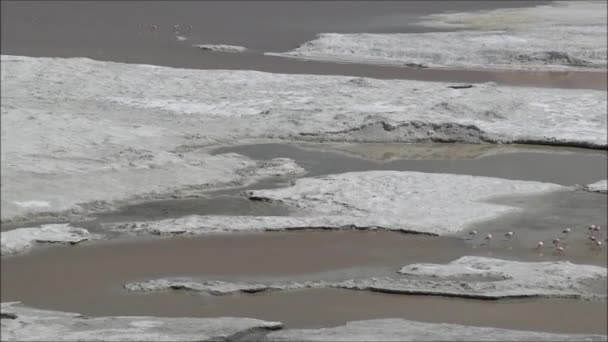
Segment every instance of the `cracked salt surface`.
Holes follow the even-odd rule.
[[[35,243],[55,243],[74,244],[96,238],[100,238],[100,236],[89,233],[85,228],[73,227],[68,224],[47,224],[39,227],[21,228],[0,233],[1,247],[1,256],[16,254],[29,250]]]
[[[199,143],[208,143],[221,136],[219,132],[212,132],[220,126],[217,122],[210,124],[211,128],[200,129],[196,124],[207,125],[205,121],[211,117],[210,122],[220,116],[254,116],[257,120],[258,115],[269,115],[274,119],[278,119],[273,113],[274,108],[257,111],[256,107],[260,103],[243,101],[234,107],[231,106],[232,100],[214,107],[199,103],[189,98],[184,99],[165,98],[153,99],[147,99],[141,102],[137,102],[137,98],[144,95],[145,91],[139,94],[123,84],[115,94],[108,94],[107,101],[103,99],[86,100],[96,104],[87,103],[84,107],[83,113],[91,122],[96,120],[97,110],[109,107],[116,106],[120,107],[124,114],[130,108],[133,112],[150,110],[155,113],[152,120],[145,123],[143,130],[139,121],[140,117],[133,120],[134,126],[114,129],[111,124],[112,119],[108,120],[109,133],[103,133],[101,137],[96,136],[88,141],[76,140],[76,146],[70,146],[70,138],[66,138],[58,143],[54,139],[64,139],[52,137],[52,133],[65,134],[64,128],[56,128],[61,125],[49,126],[51,137],[45,137],[33,145],[47,146],[40,149],[36,146],[30,150],[26,149],[13,154],[21,159],[16,165],[12,165],[8,169],[15,178],[10,179],[17,183],[18,195],[12,203],[2,201],[3,213],[8,203],[10,210],[19,210],[21,215],[28,210],[45,207],[51,207],[52,210],[73,208],[73,204],[78,202],[66,200],[60,203],[47,201],[47,199],[33,200],[31,195],[33,191],[26,186],[31,179],[20,182],[15,175],[22,175],[23,167],[31,172],[31,177],[38,177],[41,171],[44,178],[41,184],[47,182],[64,181],[70,177],[80,177],[84,174],[89,173],[81,183],[68,183],[67,193],[90,186],[106,187],[111,191],[123,187],[124,183],[133,185],[125,193],[113,195],[107,198],[107,193],[97,193],[98,198],[112,201],[126,197],[133,196],[151,197],[161,196],[168,191],[173,191],[174,189],[146,188],[147,184],[137,182],[138,178],[149,177],[152,172],[158,177],[155,182],[162,183],[171,177],[180,178],[180,174],[174,172],[181,169],[180,164],[187,164],[184,174],[200,172],[206,172],[213,168],[219,163],[217,159],[187,153],[183,156],[173,152],[162,150],[180,146],[187,140],[194,140]],[[496,142],[496,138],[485,132],[467,125],[439,124],[429,124],[417,122],[403,124],[390,122],[390,119],[380,118],[381,120],[371,124],[367,122],[357,127],[340,127],[336,130],[329,131],[329,135],[334,137],[330,139],[356,139],[405,140],[410,139],[417,140],[433,139],[447,141],[460,139],[465,141],[478,142],[483,141]],[[255,174],[259,176],[301,174],[301,170],[293,172],[289,171],[276,170],[272,164],[265,168],[257,164],[238,164],[244,158],[232,155],[223,157],[228,159],[224,168],[220,167],[212,171],[211,180],[208,187],[213,187],[219,184],[231,184],[248,181]],[[108,338],[113,338],[117,332],[121,338],[134,339],[146,338],[173,339],[173,336],[156,337],[158,332],[153,329],[164,324],[157,319],[132,322],[131,324],[137,335],[132,335],[133,331],[118,332],[113,324]],[[34,94],[34,100],[46,105],[54,101],[61,102],[65,100],[69,105],[62,104],[60,109],[69,111],[78,108],[77,102],[81,99],[74,100],[69,94],[66,98],[54,97],[57,93],[64,94],[81,90],[77,87],[70,89],[74,84],[68,79],[68,86],[60,86],[52,91],[51,97],[40,96],[40,94]],[[363,110],[372,113],[383,115],[387,113],[390,117],[395,112],[404,109],[399,105],[382,103],[365,107],[359,106]],[[304,139],[323,139],[323,135],[328,132],[315,132],[314,130],[320,131],[319,127],[303,131],[291,127],[285,131],[287,135],[304,134]],[[269,133],[259,128],[252,128],[252,133],[248,132],[244,133],[249,127],[244,126],[236,129],[237,133],[231,133],[230,139],[236,139],[250,134],[255,137],[274,133]],[[136,139],[130,140],[130,136],[133,132],[141,138],[150,139],[146,143],[136,146],[134,150],[118,151],[117,146],[121,146],[124,140],[132,144]],[[73,132],[78,131],[84,135],[92,135],[99,134],[90,127],[90,123],[77,122],[75,127],[68,127],[67,132]],[[185,186],[185,191],[176,188],[173,194],[178,197],[183,196],[187,193],[189,183],[199,184],[200,179],[189,179],[182,184],[170,184],[178,188]],[[45,120],[52,121],[54,113],[49,112],[46,118],[37,114],[36,109],[26,108],[26,114],[31,114],[27,120]],[[97,330],[94,335],[88,333],[72,335],[67,335],[77,339],[99,339],[99,326],[92,328]],[[16,104],[17,100],[2,108],[3,121],[6,114],[21,106]],[[502,120],[502,114],[495,111],[488,111],[484,114],[492,120]],[[589,144],[596,147],[597,139],[588,135],[583,138],[583,144]],[[104,84],[106,77],[100,77],[95,80],[95,86],[107,87],[111,89],[112,85]],[[113,174],[90,174],[91,170],[100,167],[105,171],[116,172]],[[198,122],[189,118],[180,118],[183,114],[206,117]],[[37,129],[29,129],[25,131],[37,135],[46,124],[42,122]],[[11,323],[3,319],[2,326],[3,332],[8,328],[13,334]],[[292,116],[288,121],[293,120],[294,127],[306,119]],[[57,119],[70,123],[74,114],[71,113]],[[540,140],[551,143],[564,137],[551,137],[547,139],[544,135]],[[99,154],[98,146],[107,144],[111,145],[106,150]],[[458,110],[450,109],[448,105],[440,105],[453,114],[460,114]],[[94,180],[103,175],[106,181],[96,185]],[[296,104],[306,103],[311,100],[304,97],[296,101]],[[121,73],[114,73],[107,79],[120,79]],[[41,332],[30,325],[26,333]],[[140,172],[135,176],[125,176],[122,172]],[[60,338],[69,338],[62,332],[51,337]],[[277,161],[280,170],[283,164],[289,165],[290,161]],[[50,194],[55,192],[65,184],[58,184],[56,189],[47,190]],[[12,101],[16,94],[9,92],[7,100]],[[148,335],[139,329],[150,329],[154,330]],[[337,119],[345,121],[340,125],[349,126],[344,123],[350,119],[341,117]],[[605,106],[605,100],[599,99],[599,107]],[[7,93],[3,89],[2,99],[4,103]],[[431,139],[423,133],[434,132]],[[579,141],[573,142],[566,137],[566,143],[582,143]],[[3,129],[2,136],[4,146],[6,133]],[[31,151],[43,151],[40,155],[32,154]],[[540,131],[547,132],[551,130],[544,126]],[[366,86],[370,83],[362,82],[356,82],[362,86]],[[123,153],[127,153],[127,157],[113,155]],[[62,84],[66,79],[60,79],[56,84]],[[23,125],[27,128],[32,128],[26,121]],[[183,128],[194,123],[195,128]],[[510,137],[498,137],[508,142]],[[65,163],[70,168],[63,168],[60,163]],[[95,74],[95,70],[88,69],[89,74]],[[205,129],[209,130],[210,140],[206,135]],[[7,150],[13,153],[14,144]],[[5,70],[3,66],[3,84],[5,80]],[[43,82],[48,82],[44,75],[41,78]],[[256,167],[261,171],[249,172]],[[101,333],[105,335],[106,329],[102,327]],[[182,132],[189,137],[183,140]],[[79,198],[78,201],[86,201],[88,198]],[[330,120],[325,120],[331,125],[336,125]],[[118,180],[115,185],[112,181],[113,177]],[[41,161],[41,169],[35,164]],[[231,175],[222,178],[224,172]],[[147,144],[151,145],[151,150],[147,150]],[[180,328],[179,332],[184,334],[184,329]],[[48,331],[41,334],[48,337]],[[17,94],[22,99],[28,97]],[[541,103],[542,108],[550,108]],[[252,120],[248,124],[258,124]],[[96,318],[88,322],[98,322]],[[163,126],[170,127],[166,132]],[[51,203],[48,205],[40,205],[40,203]],[[96,147],[89,149],[89,144]],[[153,191],[152,196],[146,191]],[[91,83],[81,82],[87,86]],[[18,315],[14,314],[16,319],[20,319]],[[206,162],[199,164],[200,159]],[[171,119],[178,122],[172,124]],[[162,139],[154,140],[162,135]],[[15,338],[20,339],[26,337],[22,336]],[[168,117],[162,117],[169,112]],[[18,208],[10,207],[15,204]],[[254,110],[247,110],[251,106]],[[15,142],[15,140],[8,140],[8,142]],[[162,329],[163,334],[168,332]],[[204,133],[191,133],[196,131]],[[265,105],[272,102],[264,102]],[[506,112],[508,112],[513,108],[509,108]],[[598,120],[602,120],[601,114]],[[177,128],[174,132],[171,128]],[[5,155],[5,147],[2,154]],[[37,185],[31,188],[39,188]],[[199,326],[202,322],[196,322]],[[150,72],[155,73],[158,69]],[[145,170],[150,173],[141,172]],[[58,148],[56,151],[51,148]],[[211,166],[205,163],[210,162]],[[289,221],[288,224],[295,224]],[[28,153],[20,154],[24,151]],[[196,188],[191,190],[201,190]],[[3,65],[5,61],[3,56]],[[602,142],[600,137],[600,146]],[[3,175],[5,170],[3,166]],[[210,175],[206,173],[205,177]],[[74,70],[70,71],[75,74]],[[235,88],[243,88],[239,86]],[[298,169],[294,167],[290,169]]]
[[[19,302],[7,302],[1,304],[1,328],[3,340],[35,341],[44,340],[67,341],[93,341],[102,339],[109,341],[138,341],[145,340],[156,341],[169,340],[190,341],[229,340],[250,339],[270,341],[400,341],[482,339],[486,340],[591,341],[606,341],[606,335],[576,334],[561,334],[458,325],[454,324],[427,323],[398,319],[380,319],[348,322],[343,326],[319,329],[298,329],[280,330],[284,325],[279,322],[271,322],[254,319],[225,317],[215,318],[177,318],[120,316],[110,317],[88,317],[73,313],[36,309],[22,306]]]
[[[602,180],[597,182],[585,185],[584,188],[586,190],[592,192],[604,193],[608,193],[608,181],[606,180]]]
[[[440,235],[457,233],[473,223],[491,219],[520,209],[506,205],[488,203],[483,201],[492,197],[511,195],[538,194],[567,190],[556,184],[459,175],[390,171],[369,171],[348,173],[311,178],[298,178],[292,186],[278,189],[246,191],[246,195],[253,200],[276,202],[291,209],[291,216],[201,216],[193,215],[176,219],[108,225],[110,229],[117,231],[148,233],[161,235],[182,233],[201,234],[224,232],[264,231],[306,229],[383,229],[407,232]]]
[[[450,324],[426,323],[399,319],[375,319],[377,320],[355,321],[349,322],[342,326],[318,329],[289,329],[271,333],[266,336],[266,341],[445,341],[449,340],[458,341],[557,341],[606,341],[606,335],[572,335],[502,329],[486,327],[480,327]]]
[[[235,53],[239,53],[247,51],[247,48],[240,46],[229,45],[219,44],[214,45],[212,44],[201,44],[197,45],[192,46],[201,49],[205,51],[224,52]]]
[[[282,323],[243,318],[220,317],[216,318],[178,318],[117,316],[113,317],[88,317],[73,313],[34,309],[22,306],[17,302],[1,303],[2,316],[1,327],[3,341],[40,341],[44,340],[55,341],[165,341],[210,341],[227,340],[245,333],[261,330],[269,331],[282,328]]]
[[[607,64],[606,2],[571,1],[554,3],[530,8],[504,9],[475,12],[434,14],[423,18],[419,25],[431,27],[465,29],[461,31],[451,32],[368,34],[364,33],[350,34],[328,33],[320,34],[317,39],[305,43],[294,50],[282,53],[266,53],[272,55],[319,60],[420,66],[549,70],[573,70],[605,69]]]
[[[606,93],[599,91],[501,87],[491,84],[481,84],[469,89],[450,89],[451,83],[365,79],[349,77],[272,74],[250,71],[194,70],[95,61],[83,58],[36,58],[2,55],[2,86],[1,94],[3,177],[2,222],[29,219],[43,214],[68,217],[106,209],[122,202],[150,199],[183,198],[214,188],[244,185],[255,180],[256,174],[243,171],[261,166],[246,158],[232,154],[210,156],[196,147],[232,144],[245,139],[271,139],[321,141],[399,142],[521,142],[606,148]],[[28,201],[48,202],[49,206],[27,205]]]
[[[287,158],[279,158],[268,161],[257,162],[236,154],[213,156],[203,154],[195,157],[197,162],[180,157],[168,165],[157,165],[135,166],[133,162],[128,168],[105,170],[92,170],[86,173],[78,173],[70,178],[71,171],[57,172],[49,172],[45,177],[26,180],[16,175],[6,174],[7,185],[3,192],[2,208],[8,218],[5,223],[16,217],[26,218],[39,216],[58,219],[82,216],[90,213],[113,209],[126,198],[132,201],[151,200],[157,198],[176,198],[199,197],[202,192],[210,188],[243,186],[268,177],[291,177],[305,174],[306,171]],[[12,201],[8,198],[26,196],[31,193],[38,197],[46,198],[45,205],[32,205],[32,201],[26,202]],[[75,190],[82,187],[87,188],[86,192]]]
[[[157,279],[125,284],[126,290],[142,292],[169,290],[185,290],[208,293],[215,295],[224,295],[242,292],[247,293],[314,288],[336,288],[402,294],[414,294],[483,299],[519,298],[524,297],[556,297],[606,300],[606,288],[598,292],[596,284],[605,283],[607,272],[606,268],[597,266],[573,264],[567,261],[545,262],[521,262],[474,256],[465,256],[447,264],[414,264],[405,266],[398,271],[405,278],[368,278],[339,281],[312,281],[296,282],[292,281],[245,283],[236,283],[221,281],[202,281],[187,278]]]

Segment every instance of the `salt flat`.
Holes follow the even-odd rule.
[[[463,341],[472,340],[495,341],[503,340],[516,341],[605,341],[607,336],[597,335],[570,335],[552,334],[540,332],[522,331],[468,326],[453,324],[436,324],[396,319],[377,319],[379,320],[357,321],[349,322],[345,325],[334,328],[286,330],[271,333],[267,336],[269,341],[429,341],[446,340]]]
[[[288,216],[203,216],[193,215],[180,218],[146,222],[132,222],[121,224],[108,224],[110,229],[126,232],[136,232],[162,235],[187,233],[196,234],[206,234],[222,232],[267,231],[308,229],[381,229],[438,235],[457,233],[473,223],[492,219],[519,209],[511,206],[483,202],[494,197],[510,195],[528,195],[559,191],[567,191],[567,187],[549,183],[507,180],[496,178],[460,175],[390,171],[368,171],[347,173],[314,178],[301,178],[296,180],[293,186],[277,189],[248,191],[244,193],[251,199],[274,202],[287,206],[293,212]]]
[[[254,319],[223,317],[206,319],[186,318],[138,317],[99,317],[91,318],[74,313],[70,313],[35,309],[22,306],[19,302],[2,303],[2,339],[8,341],[38,341],[42,340],[65,341],[164,341],[168,340],[183,341],[210,341],[225,340],[244,332],[251,332],[257,330],[273,330],[282,328],[281,322],[268,322]]]
[[[598,285],[606,280],[607,272],[605,267],[586,265],[580,265],[562,261],[544,262],[521,262],[474,256],[465,256],[446,264],[412,264],[403,267],[397,272],[405,276],[401,278],[392,277],[351,279],[333,282],[320,280],[299,282],[291,281],[259,282],[255,283],[202,280],[183,278],[155,279],[125,284],[125,288],[130,291],[143,292],[171,290],[186,290],[217,295],[225,295],[237,293],[254,293],[268,291],[281,291],[312,288],[335,288],[392,293],[406,295],[427,295],[483,299],[498,299],[528,297],[556,297],[606,300],[605,287]]]
[[[418,24],[428,27],[446,29],[460,29],[452,32],[404,33],[348,33],[320,33],[317,39],[307,42],[288,52],[267,54],[288,57],[318,60],[412,66],[541,70],[605,70],[607,64],[606,3],[602,1],[570,1],[566,2],[554,2],[536,7],[470,12],[442,13],[425,16]]]
[[[71,215],[109,209],[115,203],[155,198],[181,198],[202,193],[206,189],[247,184],[268,174],[259,163],[235,154],[210,155],[199,150],[201,146],[233,144],[245,139],[268,139],[345,142],[450,142],[495,143],[526,142],[606,148],[606,93],[599,91],[502,87],[489,83],[465,89],[452,89],[450,83],[367,79],[337,76],[315,76],[272,74],[250,71],[195,70],[94,61],[80,58],[34,58],[3,55],[2,60],[2,173],[3,177],[2,220],[6,222],[44,213]],[[286,165],[285,175],[294,174],[293,165],[285,160]]]
[[[30,341],[45,340],[68,341],[94,341],[102,339],[106,341],[159,341],[168,340],[191,341],[229,340],[233,338],[251,337],[268,341],[403,341],[471,339],[527,341],[606,341],[606,335],[576,334],[561,334],[458,325],[454,324],[427,323],[398,319],[384,319],[348,322],[345,326],[317,329],[290,329],[271,332],[282,328],[282,323],[243,318],[222,317],[218,318],[177,318],[120,316],[112,317],[86,317],[79,314],[30,308],[14,302],[1,303],[3,339],[9,341]]]
[[[313,169],[283,155],[262,160],[232,152],[212,153],[215,147],[261,142],[465,143],[480,146],[472,155],[487,153],[484,146],[519,143],[578,147],[607,150],[607,95],[604,91],[500,86],[493,83],[470,84],[375,79],[341,76],[286,75],[251,71],[195,70],[74,58],[37,58],[2,55],[1,126],[2,222],[39,221],[27,227],[2,232],[3,290],[0,319],[3,340],[248,340],[260,338],[271,341],[320,340],[427,340],[484,338],[491,340],[606,340],[604,322],[604,312],[585,317],[576,310],[603,311],[606,298],[605,251],[582,236],[590,219],[604,223],[605,196],[581,191],[606,192],[606,180],[577,187],[550,183],[453,174],[367,170],[301,178]],[[291,51],[267,55],[328,61],[397,65],[384,71],[429,69],[436,72],[482,69],[502,80],[532,73],[495,70],[577,71],[577,77],[595,78],[607,68],[606,2],[577,1],[545,4],[539,7],[428,15],[420,19],[418,33],[325,33]],[[348,322],[347,315],[329,312],[322,329],[271,331],[283,328],[283,323],[258,312],[235,309],[237,318],[213,307],[201,308],[201,294],[252,299],[251,293],[295,291],[310,289],[403,298],[425,295],[437,300],[439,311],[450,308],[470,320],[445,325],[446,316],[423,323],[398,318]],[[194,207],[213,190],[228,189],[239,204],[265,201],[281,210],[242,216],[192,215],[186,210],[169,216],[167,206],[157,202],[124,222],[99,220],[92,227],[80,219],[127,205],[146,205],[151,200],[189,199]],[[247,41],[202,40],[189,34],[172,36],[163,51],[171,60],[181,52],[182,61],[168,65],[206,65],[188,62],[186,58],[246,60],[300,62],[256,53]],[[368,259],[392,260],[386,242],[372,250],[374,232],[348,232],[323,248],[313,240],[295,239],[304,261],[292,261],[297,254],[283,236],[264,242],[250,237],[270,236],[256,232],[312,230],[385,230],[447,237],[418,236],[398,246],[411,260],[398,259],[390,269]],[[511,227],[493,219],[521,212],[529,194],[548,200],[555,210],[535,207],[547,229],[541,234],[556,235],[566,217],[573,233],[563,245],[569,253],[547,257],[530,247],[525,231],[535,231],[536,226]],[[467,317],[464,302],[540,297],[544,323],[524,325]],[[145,235],[220,234],[225,238],[197,244],[186,237],[176,242],[174,251],[143,239]],[[39,253],[24,253],[40,243],[74,244],[105,237],[124,237],[85,247],[48,249]],[[92,30],[103,59],[135,62],[143,59],[119,58],[103,46],[104,34],[92,23],[82,30]],[[522,242],[481,245],[485,233],[502,234],[513,229]],[[142,40],[154,41],[154,34],[143,37],[142,25],[131,47],[135,54],[155,55],[141,45]],[[551,322],[565,306],[575,330]],[[556,198],[564,194],[576,203],[559,215],[543,215],[560,210]],[[319,292],[310,294],[309,304],[332,308]],[[348,233],[368,233],[361,248],[349,242]],[[461,238],[471,227],[487,232],[464,242]],[[534,316],[529,306],[518,306],[525,319]],[[235,250],[232,238],[248,248],[248,252]],[[563,72],[544,72],[546,78],[562,77]],[[41,29],[34,17],[25,27]],[[192,318],[208,310],[214,318]],[[284,278],[260,275],[270,269]],[[47,310],[24,306],[13,300],[20,300]],[[380,304],[382,317],[394,316]],[[237,196],[238,189],[261,182]],[[586,335],[555,334],[542,331],[581,333]],[[190,291],[182,298],[172,290]],[[363,320],[380,314],[369,310]],[[233,44],[195,45],[215,41]],[[40,224],[46,220],[72,223]],[[58,49],[62,56],[78,55]],[[82,312],[96,317],[54,310]],[[145,216],[156,209],[159,216]]]
[[[608,181],[606,180],[601,180],[595,183],[587,184],[585,187],[586,190],[592,192],[607,193],[608,191]]]
[[[5,232],[0,233],[1,237],[1,256],[15,254],[28,250],[36,243],[66,243],[73,244],[100,237],[94,234],[90,234],[85,228],[73,227],[68,224],[48,224],[38,227],[20,228]]]

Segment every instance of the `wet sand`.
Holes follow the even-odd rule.
[[[383,232],[346,231],[342,232],[296,232],[137,240],[77,245],[73,247],[50,247],[19,256],[2,258],[1,301],[18,300],[35,307],[83,313],[87,315],[133,315],[210,317],[219,316],[239,316],[284,321],[290,327],[332,326],[351,320],[387,317],[401,317],[416,320],[562,332],[605,332],[606,303],[565,300],[483,301],[434,297],[390,295],[342,290],[318,290],[216,297],[192,293],[166,292],[144,294],[127,292],[120,287],[126,282],[172,276],[195,276],[228,281],[299,280],[321,279],[336,280],[354,277],[393,276],[399,267],[414,262],[444,263],[463,255],[485,255],[489,252],[499,257],[535,260],[540,258],[533,251],[516,247],[510,250],[497,245],[487,249],[473,248],[463,240]],[[588,261],[605,265],[606,254],[585,257]],[[554,260],[558,257],[549,255],[541,259]]]
[[[274,1],[249,3],[236,1],[224,2],[173,2],[169,5],[162,2],[107,2],[89,1],[85,3],[73,2],[22,2],[2,1],[2,54],[24,55],[38,57],[87,57],[99,60],[143,64],[151,64],[182,68],[255,70],[279,73],[345,75],[386,79],[407,79],[472,83],[481,82],[496,82],[504,85],[597,89],[607,89],[606,73],[600,72],[539,72],[482,70],[420,69],[399,67],[305,61],[262,55],[263,52],[281,52],[290,50],[324,32],[353,33],[359,32],[378,33],[412,33],[438,30],[411,25],[421,15],[446,11],[465,11],[509,7],[535,6],[546,2],[534,1],[416,1],[296,2],[282,3]],[[239,54],[205,52],[191,46],[198,44],[224,44],[244,46],[251,49],[251,53]],[[180,42],[171,28],[176,24],[193,25],[191,32],[181,34],[188,39]],[[140,30],[138,24],[160,26],[159,32]]]

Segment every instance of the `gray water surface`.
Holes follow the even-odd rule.
[[[608,170],[606,153],[602,151],[592,152],[581,150],[581,153],[552,153],[566,150],[546,148],[546,151],[503,153],[485,156],[475,159],[434,159],[428,159],[376,161],[350,156],[319,145],[317,150],[308,145],[304,148],[294,144],[257,144],[227,147],[216,149],[213,153],[237,153],[253,159],[263,160],[282,157],[290,158],[308,171],[307,176],[311,177],[315,176],[348,172],[379,170],[414,171],[423,172],[461,174],[502,178],[506,179],[548,182],[569,186],[579,184],[588,184],[606,178]],[[406,152],[409,148],[421,146],[403,144],[399,147]],[[467,149],[468,145],[449,144],[450,148],[457,148]],[[390,147],[394,151],[394,144]]]

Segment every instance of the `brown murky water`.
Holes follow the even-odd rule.
[[[299,327],[339,324],[349,320],[385,317],[401,317],[417,320],[496,326],[509,328],[572,332],[606,332],[606,326],[599,323],[606,312],[606,303],[559,300],[506,301],[492,302],[413,296],[384,295],[351,291],[322,290],[254,295],[237,295],[218,298],[177,292],[143,294],[126,292],[121,286],[126,282],[171,276],[195,276],[218,280],[235,281],[342,279],[357,277],[390,276],[402,265],[419,262],[444,263],[464,255],[488,255],[525,260],[555,260],[560,258],[549,253],[541,257],[532,249],[506,245],[474,246],[462,239],[383,232],[344,231],[340,232],[300,232],[210,236],[191,238],[180,237],[83,244],[72,247],[49,247],[19,256],[2,258],[1,301],[19,300],[30,306],[95,315],[201,316],[243,316],[284,321],[290,326]],[[580,251],[579,262],[606,265],[606,252],[598,254]],[[530,320],[529,311],[540,316]],[[566,317],[577,323],[564,324]]]
[[[281,51],[290,50],[324,32],[351,33],[363,32],[376,33],[416,32],[434,31],[432,29],[412,25],[421,15],[449,11],[470,11],[499,8],[534,6],[548,1],[449,1],[349,1],[327,2],[295,1],[286,2],[266,1],[206,1],[202,2],[184,1],[161,2],[157,1],[123,1],[117,2],[95,1],[80,2],[68,1],[12,1],[2,2],[2,31],[3,53],[29,52],[25,54],[51,56],[55,54],[111,58],[125,61],[130,58],[140,58],[152,64],[157,55],[162,54],[177,63],[184,62],[184,58],[177,53],[170,55],[167,50],[171,47],[168,38],[174,38],[173,24],[192,25],[190,32],[179,33],[190,38],[189,44],[218,44],[241,45],[257,51]],[[151,25],[158,25],[158,31],[153,33],[147,28]],[[139,24],[146,26],[143,30],[138,29]]]
[[[345,75],[386,79],[407,79],[473,83],[490,81],[505,85],[595,89],[604,90],[607,86],[606,74],[601,72],[538,72],[482,70],[418,69],[398,67],[301,61],[262,55],[265,51],[280,52],[290,50],[324,32],[353,33],[359,32],[378,33],[411,33],[438,30],[412,25],[421,15],[447,11],[470,11],[495,8],[532,6],[546,2],[536,1],[346,1],[331,2],[292,1],[284,4],[274,1],[238,2],[206,1],[202,2],[178,1],[167,3],[155,1],[88,2],[55,1],[51,4],[44,1],[18,2],[2,2],[2,53],[40,57],[87,57],[100,60],[145,64],[152,64],[183,68],[255,70],[280,73]],[[238,54],[204,52],[191,46],[197,44],[221,44],[240,45],[252,49],[252,53]],[[178,41],[171,29],[175,24],[194,25],[184,41]],[[138,25],[159,25],[159,31],[139,30]]]

